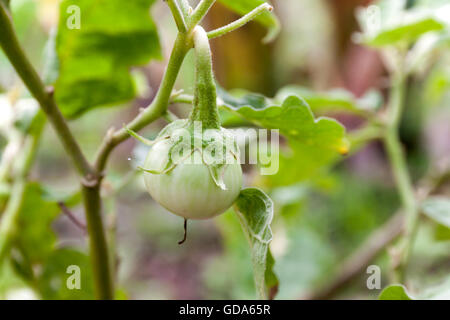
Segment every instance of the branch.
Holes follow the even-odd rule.
[[[186,24],[184,15],[178,4],[179,3],[175,0],[167,0],[168,5],[171,11],[175,21],[177,25],[178,31],[183,33],[187,31],[187,26]]]
[[[87,224],[87,228],[90,240],[89,242],[91,261],[94,277],[94,281],[96,292],[96,298],[103,300],[110,300],[114,299],[114,293],[113,280],[111,272],[111,262],[109,259],[109,252],[106,241],[105,231],[103,225],[101,214],[100,184],[97,185],[89,188],[82,188]]]
[[[80,174],[90,179],[95,177],[94,171],[87,161],[74,137],[70,131],[66,122],[55,102],[52,93],[47,91],[42,81],[26,56],[18,41],[17,36],[13,28],[12,19],[3,2],[0,2],[0,44],[8,58],[23,81],[31,93],[36,99],[52,124],[74,164]]]
[[[133,120],[124,127],[136,132],[142,129],[146,126],[165,114],[167,109],[173,88],[180,69],[186,55],[192,46],[192,40],[184,34],[179,33],[176,41],[164,76],[159,89],[153,102],[145,109]],[[118,145],[130,137],[126,129],[123,128],[117,131],[109,131],[104,140],[97,154],[94,166],[99,173],[105,169],[108,158],[113,149]]]
[[[404,107],[406,86],[406,77],[401,66],[393,76],[393,84],[390,99],[389,120],[390,122],[387,127],[384,142],[395,179],[397,187],[399,193],[406,218],[406,225],[405,234],[401,251],[401,262],[398,268],[399,281],[403,282],[405,276],[410,253],[413,246],[418,220],[419,212],[416,201],[414,191],[405,156],[399,136],[399,126]]]
[[[212,7],[216,0],[201,0],[190,17],[189,22],[188,29],[191,30],[199,23],[200,23],[203,18],[208,12],[211,7]]]
[[[112,280],[110,273],[110,263],[108,257],[107,245],[102,223],[100,194],[101,176],[87,161],[54,100],[52,89],[47,91],[42,81],[26,56],[18,41],[16,34],[13,28],[12,20],[3,2],[0,2],[0,44],[15,69],[48,118],[62,142],[81,178],[84,204],[88,226],[90,245],[90,254],[92,263],[95,285],[96,297],[100,299],[110,299],[114,298]],[[11,213],[20,211],[20,201],[13,198]],[[23,188],[23,182],[19,181],[17,188]]]
[[[399,211],[393,216],[381,227],[377,230],[348,258],[343,262],[341,267],[333,282],[315,292],[299,297],[303,300],[325,300],[331,298],[352,282],[354,278],[361,274],[367,267],[385,248],[387,246],[400,235],[403,229],[403,213]]]
[[[176,0],[184,16],[185,17],[189,17],[189,16],[191,13],[192,8],[191,7],[189,4],[188,0]]]
[[[22,178],[18,178],[13,184],[11,194],[6,208],[3,215],[2,222],[0,226],[0,263],[2,262],[9,250],[13,239],[17,233],[17,229],[19,214],[21,210],[24,198],[26,186],[26,181]]]
[[[266,11],[272,11],[273,7],[267,3],[264,3],[259,6],[244,16],[237,20],[223,27],[216,29],[212,31],[208,32],[208,38],[211,39],[216,38],[222,36],[239,28],[243,26],[249,22],[254,19],[259,15]]]
[[[173,122],[179,120],[178,116],[172,112],[168,110],[163,116],[166,121],[170,123],[171,122]]]
[[[77,219],[77,218],[63,202],[58,202],[58,205],[63,213],[67,216],[69,220],[73,223],[80,229],[85,232],[86,232],[86,225]]]
[[[306,294],[299,299],[307,300],[319,300],[330,299],[346,287],[359,275],[366,270],[367,267],[386,247],[401,235],[405,228],[404,218],[404,214],[399,210],[384,224],[378,229],[374,231],[366,241],[349,257],[343,262],[337,275],[333,281],[315,292]],[[450,172],[449,168],[444,168],[437,174],[431,174],[429,178],[425,179],[419,183],[419,188],[417,192],[419,199],[425,199],[431,194],[435,192],[446,183],[450,180]]]

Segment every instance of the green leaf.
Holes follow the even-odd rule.
[[[379,300],[415,300],[407,291],[407,290],[403,285],[395,284],[396,285],[391,285],[387,287],[381,292],[379,296]]]
[[[281,106],[262,103],[262,100],[256,100],[256,103],[248,104],[237,104],[232,101],[225,101],[229,107],[236,111],[245,118],[262,127],[270,129],[278,129],[280,133],[297,142],[312,147],[328,150],[332,150],[341,154],[346,154],[349,149],[349,143],[345,136],[345,128],[340,123],[333,119],[325,117],[315,119],[314,116],[305,100],[295,96],[289,96],[284,101]],[[242,103],[248,101],[248,96],[246,100],[242,100]]]
[[[289,142],[289,150],[280,152],[278,172],[274,175],[266,176],[265,182],[272,187],[293,185],[299,182],[323,176],[327,171],[331,165],[343,158],[333,150],[324,149],[297,142],[291,139]]]
[[[322,113],[332,111],[340,111],[349,112],[357,114],[364,114],[370,111],[374,111],[380,108],[384,103],[383,98],[380,92],[376,90],[369,90],[360,98],[356,98],[351,92],[344,89],[333,89],[328,91],[320,92],[314,91],[308,88],[296,85],[289,85],[279,90],[273,99],[268,98],[260,94],[252,93],[242,89],[234,90],[230,94],[222,88],[218,86],[218,95],[223,101],[225,106],[233,109],[237,109],[243,106],[250,106],[256,109],[263,109],[272,105],[281,104],[290,96],[296,96],[305,100],[313,112],[318,112]],[[227,113],[226,117],[230,117]]]
[[[277,276],[274,271],[275,261],[270,249],[269,247],[267,254],[266,264],[265,279],[265,284],[268,291],[268,299],[273,300],[278,292],[279,282],[279,280]]]
[[[445,24],[437,18],[436,14],[425,8],[425,10],[420,8],[411,10],[404,10],[404,4],[400,1],[388,1],[379,1],[377,7],[370,7],[359,11],[357,15],[364,33],[359,35],[359,41],[367,45],[374,47],[383,47],[404,44],[408,45],[410,44],[426,33],[445,29]],[[379,11],[373,12],[374,8]]]
[[[450,228],[444,226],[440,224],[438,224],[435,229],[434,232],[434,239],[437,241],[449,241],[450,239]]]
[[[379,297],[380,300],[448,300],[450,296],[450,282],[447,278],[437,285],[430,287],[422,289],[420,293],[416,296],[412,296],[404,286],[399,284],[391,285],[385,288],[381,293]]]
[[[375,110],[382,106],[383,102],[383,98],[379,92],[373,90],[366,93],[362,98],[358,99],[350,92],[344,89],[335,89],[324,92],[317,92],[302,86],[291,85],[283,88],[278,92],[275,98],[275,101],[283,101],[288,97],[293,95],[303,98],[309,105],[314,112],[319,111],[348,111],[356,113],[361,113],[370,110]]]
[[[251,247],[255,283],[258,294],[261,299],[265,299],[272,296],[278,284],[277,278],[273,271],[274,260],[269,250],[269,245],[272,239],[272,232],[270,227],[273,217],[273,201],[262,191],[255,188],[248,188],[242,190],[236,202],[236,212],[242,227]]]
[[[59,249],[53,252],[46,262],[41,275],[38,280],[38,287],[43,299],[57,300],[81,300],[94,299],[93,279],[89,257],[85,254],[74,249],[65,248],[63,249]],[[68,278],[75,274],[74,271],[68,270],[69,265],[79,267],[80,283],[80,289],[70,288],[67,284],[72,279]]]
[[[268,28],[268,33],[265,38],[263,42],[269,42],[275,39],[278,34],[280,30],[280,24],[277,18],[273,13],[269,12],[264,12],[255,19],[264,26]],[[219,0],[221,3],[230,9],[241,15],[245,15],[260,5],[268,1],[262,0],[242,0],[238,1],[234,0]]]
[[[315,176],[326,167],[339,160],[340,156],[348,153],[350,145],[346,137],[345,129],[340,123],[333,119],[325,117],[315,119],[308,104],[302,98],[282,92],[274,99],[267,98],[261,95],[235,90],[232,95],[219,87],[218,94],[221,100],[221,106],[233,112],[245,120],[265,128],[274,129],[279,129],[280,133],[287,137],[290,150],[286,151],[282,150],[280,154],[279,172],[267,178],[268,183],[276,186],[287,185]],[[230,120],[231,116],[226,116],[227,123],[238,123],[237,119]],[[325,105],[324,100],[319,104]],[[282,102],[276,101],[285,98]]]
[[[444,59],[443,63],[438,64],[431,72],[425,81],[424,98],[430,106],[434,106],[438,104],[445,99],[444,98],[447,93],[450,92],[450,71],[447,67],[446,61]]]
[[[161,52],[156,27],[150,15],[150,7],[155,0],[124,1],[116,0],[66,0],[61,3],[59,29],[57,39],[57,51],[59,59],[59,77],[55,85],[55,97],[64,115],[68,117],[75,117],[95,107],[123,103],[135,97],[136,89],[130,71],[130,67],[145,64],[152,58],[161,58]],[[80,8],[80,28],[69,28],[68,24],[75,22],[76,12],[69,9]]]
[[[438,197],[433,197],[426,200],[422,203],[422,209],[423,213],[433,220],[439,224],[444,226],[450,229],[450,198]]]
[[[10,291],[15,289],[22,288],[26,286],[25,280],[20,277],[15,271],[10,260],[6,260],[0,264],[0,297],[3,301],[5,295]]]
[[[51,224],[58,215],[61,210],[55,201],[47,199],[47,192],[37,183],[29,183],[26,188],[24,201],[19,216],[19,235],[18,240],[26,255],[31,263],[42,262],[48,257],[55,248],[56,240],[56,234],[51,228]]]
[[[422,34],[433,31],[438,31],[443,29],[444,25],[438,21],[433,18],[423,18],[411,23],[391,28],[382,32],[371,38],[364,41],[367,45],[375,47],[381,47],[396,44],[402,42],[410,43],[419,38]]]

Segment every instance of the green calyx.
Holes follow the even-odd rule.
[[[163,165],[158,168],[138,168],[142,171],[153,174],[168,174],[181,163],[188,161],[196,161],[208,167],[211,177],[219,188],[223,190],[228,190],[223,180],[224,172],[229,164],[239,163],[239,150],[234,136],[227,130],[222,128],[218,129],[209,129],[203,130],[201,122],[193,122],[185,119],[183,120],[178,120],[165,127],[154,141],[150,141],[129,130],[129,134],[147,145],[152,146],[158,143],[164,143],[168,145],[168,152],[167,156],[161,155],[165,160]]]
[[[212,67],[212,59],[208,36],[205,30],[198,25],[193,31],[194,48],[196,57],[195,90],[194,95],[193,110],[190,116],[190,122],[200,121],[205,129],[220,129],[220,122],[217,104],[217,98],[216,87]]]

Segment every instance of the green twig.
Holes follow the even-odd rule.
[[[171,11],[177,26],[179,32],[183,32],[183,33],[187,31],[187,26],[186,24],[184,15],[176,0],[167,0],[168,5]]]
[[[259,6],[244,16],[237,20],[227,25],[209,32],[208,33],[208,38],[211,39],[216,38],[222,36],[239,28],[243,26],[254,19],[261,14],[266,11],[272,11],[273,7],[267,3],[264,3]]]
[[[172,104],[178,104],[176,103],[185,104],[192,104],[194,99],[195,98],[191,95],[187,94],[177,94],[172,97],[171,98],[169,103]]]
[[[185,20],[187,20],[186,17],[189,17],[190,13],[190,10],[192,10],[191,6],[189,4],[188,0],[176,0],[182,13],[185,18]]]
[[[169,122],[169,123],[172,122],[179,120],[179,118],[172,112],[168,110],[163,116],[165,120]]]
[[[399,280],[403,282],[405,276],[407,265],[412,247],[414,242],[414,236],[417,225],[419,213],[417,207],[413,185],[408,171],[406,159],[399,136],[399,126],[404,106],[406,81],[405,76],[401,69],[393,77],[393,83],[390,100],[389,122],[385,135],[384,140],[388,155],[404,211],[406,224],[400,265],[398,267]]]
[[[192,46],[192,40],[184,34],[179,33],[176,41],[164,76],[157,94],[155,98],[151,104],[133,120],[125,126],[129,129],[136,132],[140,130],[160,117],[166,112],[175,82],[182,64],[187,53]],[[123,128],[115,132],[110,130],[103,142],[97,154],[95,164],[95,168],[100,172],[104,170],[110,153],[117,145],[126,140],[129,136],[126,129]]]
[[[10,196],[2,218],[2,222],[0,226],[0,263],[4,259],[18,231],[18,222],[25,194],[27,179],[27,177],[31,168],[45,123],[45,118],[39,118],[39,123],[37,123],[33,134],[26,136],[21,156],[17,160],[15,167],[14,180]]]
[[[24,197],[26,186],[26,182],[24,178],[19,178],[13,183],[11,195],[9,199],[8,203],[3,215],[2,222],[0,226],[0,264],[7,254],[10,248],[13,238],[17,235],[17,230],[19,214],[21,210],[24,199]]]
[[[190,17],[189,20],[188,29],[191,30],[199,23],[200,23],[203,18],[208,12],[215,2],[217,0],[201,0]]]

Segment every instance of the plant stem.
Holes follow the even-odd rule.
[[[10,5],[10,0],[0,0],[0,2],[3,2],[8,9]]]
[[[177,94],[177,95],[171,98],[169,102],[171,104],[178,104],[176,103],[185,104],[192,104],[194,99],[195,98],[191,95],[187,94]]]
[[[194,48],[196,56],[195,88],[194,103],[193,110],[190,117],[190,121],[200,121],[204,129],[220,129],[220,121],[217,106],[217,95],[215,81],[213,76],[211,51],[209,43],[209,40],[205,31],[202,27],[198,26],[194,29]]]
[[[18,219],[23,203],[26,186],[26,181],[22,178],[17,178],[13,184],[10,197],[6,208],[3,215],[2,222],[0,226],[0,265],[3,260],[8,252],[13,238],[15,237],[17,230]]]
[[[173,113],[169,111],[167,111],[163,116],[163,117],[166,121],[170,123],[171,122],[173,122],[179,120],[179,118]]]
[[[85,209],[87,222],[87,228],[90,239],[90,253],[93,272],[95,276],[94,278],[96,291],[96,298],[103,300],[110,300],[114,299],[114,291],[112,281],[111,268],[106,240],[105,232],[102,221],[101,212],[100,183],[95,186],[82,188]]]
[[[111,299],[113,296],[107,247],[101,217],[100,190],[101,176],[87,161],[54,100],[52,92],[48,92],[38,74],[29,61],[20,45],[13,27],[12,20],[5,7],[4,3],[0,1],[0,44],[15,69],[31,93],[39,103],[41,108],[45,113],[63,144],[65,149],[71,158],[74,165],[82,179],[83,198],[86,210],[86,218],[88,222],[89,237],[91,250],[90,254],[96,287],[96,297],[102,299]],[[20,201],[14,198],[12,204],[12,211],[20,209]],[[18,182],[17,189],[22,188],[22,182]]]
[[[174,47],[164,76],[159,89],[153,102],[133,120],[125,127],[133,131],[138,131],[162,116],[166,112],[175,82],[182,64],[187,53],[192,46],[192,40],[185,34],[179,33],[174,45]],[[95,168],[100,172],[104,170],[110,153],[116,146],[127,139],[128,139],[129,135],[126,129],[122,128],[116,132],[110,131],[103,142],[97,154],[95,164]]]
[[[14,180],[9,200],[3,215],[2,222],[0,226],[0,264],[5,257],[9,250],[11,244],[17,233],[19,216],[24,199],[26,187],[27,177],[31,168],[45,123],[45,118],[40,118],[32,135],[26,136],[21,156],[18,159],[15,168]],[[38,117],[41,115],[35,115]]]
[[[178,31],[183,33],[187,31],[187,26],[185,20],[184,15],[179,6],[177,1],[175,0],[167,0],[169,8],[170,8],[178,29]]]
[[[82,153],[78,144],[69,129],[66,122],[56,104],[51,93],[47,92],[45,87],[38,74],[35,70],[26,56],[18,41],[16,34],[14,30],[11,18],[3,2],[0,2],[0,44],[13,66],[31,93],[40,104],[42,109],[45,113],[57,132],[65,148],[72,160],[79,173],[84,176],[93,175],[93,170]]]
[[[188,25],[188,29],[191,30],[200,22],[207,13],[211,7],[212,7],[216,0],[201,0],[190,17]]]
[[[222,36],[239,28],[243,26],[249,22],[254,19],[259,15],[266,11],[272,11],[273,7],[267,3],[264,3],[259,6],[244,16],[237,20],[227,25],[209,32],[208,33],[208,38],[211,39],[216,38]]]
[[[176,0],[184,17],[185,17],[185,22],[191,13],[189,12],[191,8],[189,4],[188,0]]]
[[[398,238],[403,230],[403,223],[404,217],[403,213],[399,211],[392,216],[389,220],[376,230],[347,258],[343,262],[340,266],[337,273],[330,282],[326,282],[324,286],[317,288],[313,291],[299,297],[302,300],[327,300],[332,298],[344,288],[348,286],[357,276],[364,272],[371,262],[393,241]]]
[[[401,200],[406,222],[404,238],[404,246],[402,250],[401,262],[398,268],[399,280],[403,283],[405,276],[406,270],[411,250],[414,242],[415,232],[417,225],[419,212],[418,211],[413,187],[410,176],[408,172],[407,163],[399,136],[399,125],[403,111],[405,96],[406,77],[400,69],[393,77],[393,86],[391,91],[389,117],[390,122],[387,128],[384,139],[385,144],[396,182],[397,187]]]
[[[325,283],[323,287],[317,289],[299,298],[303,300],[323,300],[332,298],[343,289],[347,287],[358,276],[365,271],[369,264],[390,244],[401,235],[405,227],[403,209],[399,209],[393,214],[389,220],[373,232],[349,257],[345,259],[333,281]],[[426,199],[429,195],[438,190],[450,180],[450,168],[447,167],[436,173],[433,172],[419,182],[420,190],[420,200]]]

